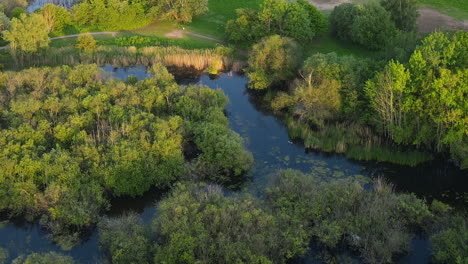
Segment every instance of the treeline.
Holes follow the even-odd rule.
[[[391,186],[382,179],[376,180],[371,189],[366,191],[360,184],[349,179],[324,183],[316,173],[306,174],[291,169],[276,173],[260,199],[244,192],[226,196],[220,186],[201,183],[181,183],[175,186],[168,196],[159,203],[158,212],[150,225],[146,225],[134,214],[126,215],[119,218],[103,219],[99,224],[100,243],[110,263],[288,263],[305,255],[313,244],[317,260],[339,262],[344,261],[346,249],[367,263],[394,263],[402,256],[410,252],[411,240],[421,232],[429,232],[435,263],[464,263],[468,258],[468,223],[463,215],[458,215],[448,206],[436,200],[429,206],[423,201],[410,194],[396,194]],[[57,258],[56,253],[34,254],[26,258]]]
[[[108,77],[95,65],[82,65],[72,68],[65,66],[58,68],[32,68],[24,71],[0,73],[0,165],[0,212],[10,216],[23,215],[29,220],[41,215],[41,222],[56,235],[67,234],[91,225],[96,221],[100,213],[109,207],[109,198],[116,196],[138,196],[154,187],[165,188],[182,177],[188,177],[188,172],[198,178],[226,185],[238,183],[253,162],[251,153],[244,149],[241,137],[229,129],[228,122],[223,112],[228,100],[222,92],[199,86],[178,86],[164,67],[156,63],[151,70],[152,78],[141,81],[130,79],[125,83]]]
[[[254,46],[249,61],[248,75],[253,89],[264,89],[271,87],[265,97],[272,109],[284,117],[289,128],[291,136],[303,139],[307,147],[333,152],[345,153],[349,156],[360,159],[374,159],[412,165],[430,159],[429,155],[412,151],[403,156],[402,152],[409,147],[422,151],[449,152],[454,160],[458,161],[461,168],[468,168],[468,100],[467,71],[468,33],[460,31],[453,33],[436,32],[426,37],[409,55],[409,60],[400,62],[395,60],[375,62],[350,56],[338,56],[334,54],[317,54],[310,56],[296,72],[300,63],[298,56],[300,50],[293,40],[276,36],[266,38]],[[297,77],[296,81],[287,89],[281,89],[276,86]],[[388,151],[381,147],[389,142],[393,143],[395,151]]]

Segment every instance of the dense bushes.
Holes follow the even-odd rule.
[[[143,225],[137,215],[131,214],[114,219],[103,219],[99,224],[99,239],[102,247],[107,251],[112,263],[117,264],[142,264],[149,263],[150,258],[150,247],[148,231]]]
[[[283,0],[265,0],[261,6],[261,10],[257,11],[248,9],[237,9],[238,19],[228,21],[226,28],[227,40],[234,42],[251,42],[259,40],[263,37],[275,34],[288,37],[302,41],[310,41],[316,36],[324,34],[327,29],[327,24],[323,15],[311,4],[303,0],[299,0],[295,2],[287,2]]]
[[[153,186],[165,187],[178,178],[185,170],[183,150],[185,145],[192,144],[190,134],[197,133],[194,127],[200,123],[207,124],[214,115],[224,119],[223,110],[227,102],[223,93],[204,87],[179,87],[165,68],[159,65],[154,67],[154,77],[134,84],[108,79],[96,65],[82,65],[73,69],[68,67],[38,69],[34,68],[17,73],[8,72],[0,74],[0,161],[3,169],[0,173],[0,211],[12,214],[44,215],[43,219],[51,228],[76,227],[87,226],[95,222],[99,212],[107,207],[107,193],[118,196],[127,195],[133,196],[140,195]],[[200,163],[214,164],[225,169],[218,172],[219,177],[226,180],[232,175],[239,176],[252,163],[249,153],[244,150],[238,135],[229,130],[227,124],[217,123],[216,139],[225,139],[221,150],[209,145],[215,142],[203,138],[196,142],[201,152]],[[184,115],[177,106],[182,101],[190,101],[192,109],[200,109],[198,115]],[[231,164],[227,161],[234,157],[239,158],[239,162]]]
[[[257,44],[253,46],[252,52],[249,58],[249,67],[247,70],[250,81],[250,87],[254,89],[265,89],[274,84],[277,84],[282,81],[285,81],[293,77],[299,62],[299,50],[297,44],[291,39],[277,35],[273,35],[265,38]]]
[[[21,256],[13,260],[12,264],[48,264],[52,263],[57,264],[70,264],[77,263],[69,256],[64,255],[54,252],[49,252],[47,253],[33,253],[29,255],[25,256]]]
[[[320,181],[312,175],[304,175],[298,171],[280,171],[267,191],[267,203],[273,210],[273,214],[279,218],[283,224],[282,231],[286,233],[293,232],[299,234],[294,238],[300,252],[304,252],[312,237],[331,248],[337,247],[340,243],[344,243],[360,252],[362,257],[369,263],[385,263],[392,262],[392,257],[408,250],[412,235],[410,226],[419,225],[432,216],[424,202],[411,195],[393,193],[391,187],[381,181],[377,181],[372,191],[366,191],[356,183],[341,181],[326,183]]]
[[[193,17],[204,13],[208,11],[208,0],[153,0],[149,2],[155,2],[156,6],[161,13],[162,11],[162,16],[169,19],[184,23],[190,23]]]
[[[443,220],[439,223],[439,227],[435,233],[430,238],[434,251],[434,258],[437,263],[452,263],[461,264],[468,263],[468,223],[465,216],[452,216],[444,215]]]
[[[416,21],[419,15],[418,12],[418,0],[382,0],[381,5],[390,13],[392,21],[394,22],[396,27],[401,30],[410,32],[416,30]]]
[[[397,31],[389,13],[381,6],[377,4],[367,4],[361,5],[349,3],[335,7],[330,17],[331,30],[334,35],[343,40],[349,41],[366,47],[370,49],[378,50],[384,48],[387,42],[395,36]]]
[[[157,245],[154,263],[282,263],[276,260],[275,254],[279,253],[275,244],[274,217],[260,207],[259,201],[250,196],[226,197],[218,186],[199,184],[192,185],[179,185],[168,198],[162,201],[159,206],[159,213],[155,219],[153,225],[157,238]]]

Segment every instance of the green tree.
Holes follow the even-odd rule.
[[[390,11],[392,21],[393,21],[398,29],[405,31],[416,31],[416,22],[419,15],[418,12],[418,0],[382,0],[381,4],[389,13]]]
[[[278,35],[274,35],[263,39],[257,44],[253,46],[252,52],[249,58],[249,66],[247,71],[250,79],[250,87],[254,89],[265,89],[274,84],[277,84],[282,81],[285,81],[293,77],[298,66],[299,56],[299,49],[296,43],[292,40]]]
[[[391,39],[395,36],[397,32],[394,24],[391,20],[390,15],[386,10],[379,5],[375,4],[365,4],[360,11],[358,16],[354,18],[351,28],[351,40],[356,43],[373,50],[380,50],[384,48],[389,39]]]
[[[91,34],[81,34],[78,38],[77,42],[76,47],[77,48],[85,52],[90,53],[94,52],[95,51],[97,47],[97,43],[96,41]]]
[[[57,32],[61,32],[65,26],[71,24],[71,15],[68,10],[60,6],[52,4],[47,4],[36,11],[43,16],[45,22],[49,33],[54,31]]]
[[[372,3],[362,5],[351,3],[347,3],[336,7],[335,8],[330,16],[330,21],[332,33],[342,40],[350,41],[354,43],[359,44],[370,49],[377,50],[382,49],[386,46],[385,44],[396,35],[397,31],[394,24],[391,19],[390,14],[380,5]]]
[[[48,35],[46,23],[41,15],[37,14],[32,14],[28,16],[26,14],[22,14],[19,19],[14,17],[11,22],[11,29],[4,32],[4,39],[9,42],[11,52],[15,55],[19,56],[21,61],[25,55],[29,55],[48,47],[50,41]]]
[[[437,263],[450,263],[463,264],[468,262],[468,223],[466,219],[463,215],[455,216],[448,216],[446,215],[442,222],[438,225],[442,225],[442,228],[431,235],[430,240],[434,250],[434,258]]]
[[[184,23],[190,23],[195,15],[196,16],[201,15],[208,11],[208,0],[160,0],[156,2],[158,6],[162,12],[163,16],[176,21]]]

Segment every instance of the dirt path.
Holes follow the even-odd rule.
[[[431,32],[435,30],[468,30],[468,20],[460,21],[453,18],[447,15],[441,13],[437,10],[425,7],[419,9],[420,15],[417,22],[418,27],[418,31],[422,33],[427,33]]]

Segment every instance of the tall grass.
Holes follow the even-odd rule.
[[[306,148],[320,150],[326,152],[341,153],[352,159],[361,160],[373,160],[411,166],[415,166],[421,163],[433,159],[432,155],[426,152],[414,150],[401,149],[397,146],[389,144],[381,137],[377,135],[368,127],[352,123],[339,123],[329,124],[318,130],[312,129],[308,124],[299,122],[293,118],[287,118],[285,122],[287,126],[290,137],[296,139],[302,139]]]
[[[240,63],[235,61],[226,50],[226,48],[219,47],[215,49],[200,49],[190,50],[177,47],[162,47],[156,46],[139,48],[133,47],[101,46],[92,54],[81,52],[72,47],[54,48],[49,48],[46,53],[32,57],[24,63],[21,67],[39,66],[45,65],[50,66],[65,65],[72,65],[94,63],[99,65],[110,64],[116,67],[122,67],[139,64],[149,66],[160,62],[166,66],[185,67],[191,67],[200,71],[207,70],[211,73],[216,73],[224,70],[231,69],[232,66],[239,67]],[[13,67],[11,61],[3,62],[8,67]]]

